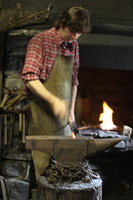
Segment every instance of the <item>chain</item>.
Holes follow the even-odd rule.
[[[96,172],[92,171],[90,167],[89,168],[89,163],[86,161],[82,163],[76,164],[78,165],[67,166],[63,166],[54,160],[51,160],[50,164],[45,170],[44,176],[46,176],[49,183],[56,184],[60,182],[67,182],[71,183],[75,181],[89,182],[93,179],[99,178],[99,176]]]

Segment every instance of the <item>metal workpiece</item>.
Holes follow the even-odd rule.
[[[26,136],[26,142],[25,144],[27,149],[35,150],[47,153],[48,154],[52,157],[58,162],[64,165],[68,165],[78,164],[78,163],[83,161],[86,157],[95,155],[102,152],[103,151],[108,149],[116,144],[122,140],[118,138],[108,139],[94,139],[93,137],[79,136],[78,136],[74,139],[70,136]]]

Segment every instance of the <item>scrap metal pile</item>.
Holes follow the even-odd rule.
[[[122,135],[123,134],[116,131],[103,130],[99,128],[92,128],[86,127],[78,130],[78,135],[87,136],[91,136],[95,138],[118,138],[125,139],[129,139],[129,137]]]
[[[45,169],[45,173],[43,175],[48,178],[47,179],[48,183],[50,183],[54,185],[58,184],[56,183],[61,183],[66,182],[71,183],[75,181],[81,181],[85,183],[87,183],[91,182],[92,179],[99,178],[99,176],[96,172],[92,171],[89,165],[88,161],[83,162],[76,165],[68,166],[63,166],[59,163],[54,160],[51,159],[50,165]]]

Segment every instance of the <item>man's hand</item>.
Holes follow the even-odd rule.
[[[55,115],[60,117],[61,119],[65,116],[66,112],[66,102],[65,101],[60,99],[56,97],[55,96],[54,100],[51,105],[52,107],[53,112]]]
[[[42,99],[47,101],[50,105],[52,110],[55,115],[60,117],[61,119],[65,116],[66,110],[66,102],[64,100],[60,99],[56,96],[54,95],[46,89],[44,85],[38,80],[34,80],[36,81],[31,81],[27,83],[27,87],[31,90],[31,92]]]

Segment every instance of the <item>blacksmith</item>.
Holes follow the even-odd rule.
[[[31,92],[29,93],[30,101],[30,111],[28,127],[28,135],[71,135],[71,131],[69,125],[68,127],[68,122],[75,123],[75,117],[74,112],[75,102],[77,91],[78,81],[79,59],[79,48],[77,40],[82,34],[86,34],[90,32],[90,16],[89,12],[85,9],[81,7],[69,7],[60,15],[58,20],[53,28],[44,31],[35,35],[30,41],[27,48],[26,57],[24,67],[22,73],[22,78],[27,88]],[[37,179],[47,164],[44,165],[43,160],[47,160],[42,152],[42,160],[41,157],[41,153],[36,152],[36,153],[32,151],[32,154],[36,170]],[[39,162],[43,162],[39,164]]]
[[[30,41],[27,50],[25,62],[24,67],[22,73],[22,78],[26,84],[26,86],[32,93],[40,98],[45,102],[42,103],[48,102],[54,115],[61,119],[63,119],[67,111],[66,98],[61,98],[57,91],[53,93],[45,87],[45,84],[49,78],[53,67],[58,54],[66,57],[72,57],[72,71],[68,65],[67,70],[70,76],[72,76],[71,83],[72,84],[69,110],[68,121],[73,122],[75,121],[74,109],[78,83],[79,58],[79,48],[78,44],[76,40],[78,39],[81,34],[85,34],[90,32],[90,15],[88,11],[81,7],[72,7],[65,10],[59,18],[54,27],[50,29],[40,33],[34,36]],[[61,69],[59,69],[58,72],[56,71],[58,79],[61,79]],[[63,82],[67,81],[69,80],[63,80],[61,89],[64,90]],[[58,87],[55,82],[55,87]],[[65,66],[59,66],[62,68]],[[41,120],[41,115],[39,120]],[[66,91],[63,92],[66,93]]]

